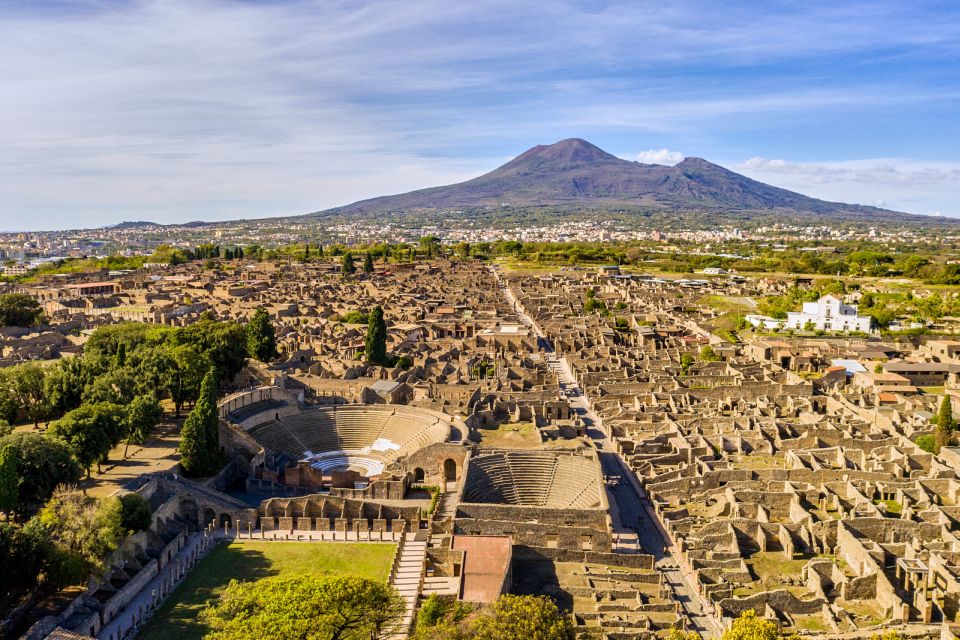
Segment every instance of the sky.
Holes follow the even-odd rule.
[[[702,157],[762,181],[825,199],[875,205],[914,213],[960,216],[960,2],[881,0],[724,2],[477,0],[272,0],[0,0],[0,231],[92,227],[133,219],[166,223],[290,215],[312,212],[370,197],[455,182],[489,171],[532,146],[580,136],[625,159],[672,164],[687,156]]]

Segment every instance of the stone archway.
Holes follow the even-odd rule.
[[[212,523],[216,523],[216,514],[214,510],[210,508],[206,508],[204,511],[203,526],[204,528],[208,526]]]
[[[425,480],[425,472],[423,468],[417,467],[414,471],[414,483],[423,483]]]
[[[231,515],[227,513],[223,513],[220,517],[219,524],[219,529],[223,529],[226,527],[228,530],[232,525],[232,519]]]
[[[455,460],[448,458],[443,462],[443,477],[446,482],[455,482],[457,479],[457,465]]]

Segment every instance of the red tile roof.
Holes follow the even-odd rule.
[[[472,536],[456,535],[453,540],[452,549],[465,551],[463,571],[461,599],[468,602],[485,603],[493,603],[501,593],[503,582],[509,568],[512,552],[512,543],[509,536]]]

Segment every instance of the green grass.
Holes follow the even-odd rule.
[[[375,543],[269,542],[245,541],[239,543],[221,544],[210,552],[191,572],[157,611],[138,636],[138,640],[201,640],[208,629],[198,621],[198,613],[225,588],[231,579],[250,581],[273,576],[330,573],[352,575],[382,581],[387,579],[395,548],[392,544]]]
[[[898,502],[894,500],[874,500],[874,503],[878,505],[885,504],[887,508],[886,510],[887,514],[898,515],[902,513],[902,505]]]
[[[528,423],[504,423],[495,428],[479,428],[477,431],[482,438],[480,443],[482,447],[497,448],[539,448],[542,442],[536,424]]]

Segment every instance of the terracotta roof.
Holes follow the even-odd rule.
[[[512,543],[509,536],[470,536],[456,535],[453,540],[452,549],[465,551],[462,579],[461,599],[468,602],[485,603],[493,603],[499,596],[503,588],[503,582],[510,565],[512,553]]]

